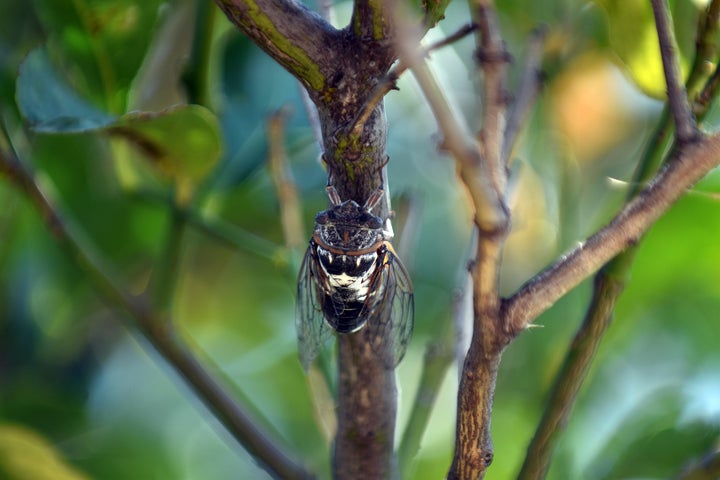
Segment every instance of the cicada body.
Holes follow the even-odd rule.
[[[307,369],[331,333],[350,334],[358,331],[371,322],[381,338],[390,343],[372,342],[377,347],[382,347],[384,352],[389,352],[389,362],[394,367],[403,357],[412,331],[414,310],[412,286],[408,275],[386,237],[382,219],[369,211],[380,198],[381,190],[362,207],[352,200],[341,202],[334,190],[329,190],[332,206],[316,215],[314,232],[300,270],[298,285],[297,325],[301,363]]]

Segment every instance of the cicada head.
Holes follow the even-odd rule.
[[[319,243],[336,250],[345,252],[362,251],[377,245],[383,241],[383,222],[381,218],[373,214],[352,200],[348,200],[319,213],[315,219],[315,236]]]

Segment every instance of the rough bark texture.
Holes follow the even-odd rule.
[[[374,478],[381,479],[394,477],[395,468],[393,449],[396,411],[396,387],[393,369],[388,370],[382,362],[378,362],[378,356],[370,347],[369,338],[371,330],[366,328],[352,336],[338,336],[338,367],[339,373],[338,396],[344,400],[338,404],[338,432],[335,440],[333,456],[333,476],[338,479],[365,479]],[[369,376],[373,376],[371,382]]]

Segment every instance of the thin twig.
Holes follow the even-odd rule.
[[[492,0],[477,0],[473,13],[479,26],[479,45],[475,55],[483,74],[483,117],[480,135],[483,151],[483,156],[488,166],[487,170],[494,188],[498,192],[504,192],[507,179],[505,164],[502,158],[503,141],[505,136],[508,93],[505,86],[507,66],[511,58],[505,46],[500,30],[496,12]]]
[[[348,125],[348,131],[350,135],[357,135],[361,132],[370,116],[375,109],[383,99],[386,94],[397,88],[396,83],[402,73],[407,70],[407,66],[400,60],[378,83],[372,91],[362,108],[359,111],[357,116]]]
[[[222,243],[232,249],[238,249],[257,256],[281,267],[290,263],[289,249],[277,244],[222,219],[202,213],[191,205],[182,207],[178,206],[189,225],[205,234],[210,238]],[[167,205],[170,196],[154,191],[140,190],[132,193],[133,196],[143,201]]]
[[[717,64],[712,74],[707,80],[703,88],[698,95],[694,105],[694,110],[699,121],[703,121],[709,110],[713,100],[717,97],[720,92],[720,64]]]
[[[408,65],[401,58],[377,84],[368,97],[368,98],[358,114],[348,126],[347,130],[353,134],[358,134],[371,114],[387,93],[397,88],[396,82],[404,72],[408,69]],[[454,33],[443,39],[433,43],[422,50],[421,56],[426,57],[433,51],[451,44],[463,38],[474,31],[478,28],[474,22],[463,26]]]
[[[476,142],[465,124],[459,122],[450,108],[441,89],[424,60],[417,50],[414,45],[408,45],[403,41],[401,36],[401,53],[405,62],[410,65],[414,75],[417,80],[443,134],[442,147],[450,151],[458,163],[460,177],[466,187],[475,207],[475,223],[484,230],[493,230],[497,225],[506,223],[509,213],[498,193],[493,189],[489,179]]]
[[[153,304],[156,309],[164,314],[170,313],[178,279],[178,273],[182,250],[182,242],[186,227],[186,221],[187,217],[175,202],[173,195],[166,204],[169,218],[164,241],[150,281],[148,289],[153,300]]]
[[[713,0],[706,9],[705,14],[700,16],[695,53],[692,66],[686,82],[686,87],[688,98],[695,99],[699,89],[703,87],[703,82],[707,80],[709,66],[716,63],[716,55],[718,50],[717,33],[720,26],[720,0]]]
[[[520,130],[525,121],[527,114],[534,103],[540,90],[542,79],[541,69],[543,50],[548,31],[547,27],[543,26],[536,28],[528,42],[527,52],[520,83],[509,111],[504,135],[501,155],[504,163],[508,164]]]
[[[288,114],[286,110],[280,109],[270,115],[267,123],[269,147],[268,162],[271,177],[274,184],[277,197],[280,207],[281,222],[286,246],[292,249],[299,249],[306,245],[307,241],[302,224],[302,218],[297,188],[287,163],[287,156],[284,146],[284,125],[285,119]]]
[[[167,316],[158,317],[157,313],[150,309],[144,297],[134,297],[121,288],[91,244],[85,240],[71,224],[46,197],[35,181],[32,173],[12,154],[2,152],[0,156],[0,172],[24,192],[40,213],[49,229],[88,275],[92,282],[108,303],[124,311],[133,321],[133,326],[139,330],[223,424],[238,442],[246,448],[270,474],[286,478],[306,479],[313,477],[304,467],[289,457],[249,415],[247,410],[230,397],[225,387],[200,363],[173,328],[173,323]]]
[[[398,462],[400,466],[400,470],[405,478],[409,478],[410,469],[413,460],[420,448],[422,438],[425,432],[436,400],[448,370],[454,361],[455,330],[453,322],[445,319],[439,323],[445,326],[438,337],[428,343],[423,361],[419,385],[415,395],[408,421],[398,449]],[[457,305],[458,297],[454,303]],[[454,314],[458,308],[454,308]]]
[[[456,31],[445,38],[432,43],[425,48],[426,55],[428,55],[432,52],[439,49],[452,44],[460,40],[471,33],[475,32],[478,28],[477,24],[472,22],[462,26]]]
[[[666,0],[651,0],[654,13],[664,71],[667,87],[668,100],[675,123],[676,138],[681,143],[689,142],[695,139],[699,134],[683,82],[682,82],[677,53],[678,49],[673,30],[672,22]]]

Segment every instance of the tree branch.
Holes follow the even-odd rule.
[[[494,220],[489,223],[478,223],[477,250],[472,271],[473,289],[473,329],[471,343],[463,366],[458,395],[455,451],[448,479],[482,478],[493,459],[493,446],[490,431],[491,416],[495,386],[502,351],[507,344],[501,325],[499,288],[501,253],[509,227],[510,214],[505,199],[507,176],[503,152],[503,146],[506,130],[507,93],[505,89],[507,65],[510,59],[501,35],[493,3],[486,0],[470,2],[472,18],[480,26],[476,59],[483,76],[483,114],[479,140],[479,157],[483,172],[482,184],[477,178],[473,187],[463,178],[469,188],[482,188],[496,203]],[[482,207],[474,197],[476,211]]]
[[[353,34],[357,37],[378,41],[393,37],[392,31],[392,25],[388,22],[389,16],[387,13],[388,3],[382,0],[355,0],[350,24]]]
[[[391,478],[395,476],[394,447],[394,438],[397,404],[397,393],[394,370],[387,367],[370,346],[375,338],[376,332],[371,327],[372,317],[366,327],[351,335],[338,335],[338,430],[334,445],[333,466],[333,477],[345,479]]]
[[[474,221],[479,233],[474,266],[472,270],[473,282],[473,312],[474,324],[471,344],[465,360],[458,394],[457,427],[454,459],[448,475],[449,479],[482,477],[492,460],[493,450],[489,429],[495,383],[502,351],[506,344],[500,321],[500,300],[498,294],[500,254],[509,225],[509,212],[504,199],[506,173],[501,154],[505,127],[506,93],[504,89],[506,63],[509,58],[497,26],[494,9],[489,2],[479,1],[472,18],[479,26],[481,47],[477,56],[484,75],[484,110],[482,130],[478,141],[469,134],[467,127],[456,119],[412,39],[412,27],[404,18],[403,12],[394,12],[399,28],[398,48],[403,62],[410,66],[432,110],[444,137],[443,147],[449,150],[456,159],[461,180],[467,189],[474,208]]]
[[[674,37],[673,28],[666,0],[651,0],[655,18],[667,88],[668,100],[675,123],[676,137],[679,143],[692,141],[699,133],[690,106],[685,88],[682,82],[677,54],[678,47]]]
[[[133,325],[153,346],[168,363],[176,371],[235,438],[269,473],[284,478],[307,479],[313,477],[303,466],[297,463],[272,440],[262,427],[254,422],[246,409],[233,400],[218,379],[202,366],[174,329],[172,321],[167,315],[159,315],[149,308],[144,298],[131,296],[119,286],[94,250],[58,211],[39,188],[31,172],[12,154],[0,152],[0,172],[25,193],[40,213],[49,229],[71,256],[89,276],[95,286],[108,303],[124,311],[133,321]]]
[[[510,334],[514,336],[526,328],[531,321],[547,309],[557,300],[617,254],[634,244],[662,214],[692,186],[720,162],[720,133],[709,137],[703,137],[695,142],[677,150],[673,158],[658,175],[655,180],[621,211],[610,223],[562,258],[522,286],[518,292],[503,302],[503,318]]]
[[[501,156],[503,163],[509,164],[511,155],[521,128],[525,121],[527,115],[535,101],[540,90],[542,79],[541,66],[545,41],[548,31],[548,27],[540,27],[535,29],[528,43],[526,58],[520,82],[511,105],[504,134]]]
[[[293,75],[298,78],[316,101],[329,87],[328,80],[338,70],[333,59],[338,49],[327,47],[341,43],[340,33],[318,15],[294,0],[214,0],[232,22],[262,49]]]
[[[432,110],[443,136],[442,148],[449,150],[457,162],[460,177],[468,192],[475,210],[474,221],[481,229],[492,230],[497,225],[507,221],[508,212],[490,183],[476,142],[470,134],[466,126],[457,121],[446,100],[440,88],[423,59],[411,48],[403,53],[403,59],[410,64],[414,75],[428,103]]]
[[[499,28],[497,17],[492,0],[474,0],[471,4],[471,13],[475,21],[479,26],[479,39],[476,57],[483,74],[483,121],[480,135],[483,157],[488,166],[487,170],[494,190],[500,193],[504,193],[507,177],[505,171],[505,164],[502,158],[502,150],[506,129],[506,113],[509,95],[505,88],[507,66],[511,58],[505,47]]]

